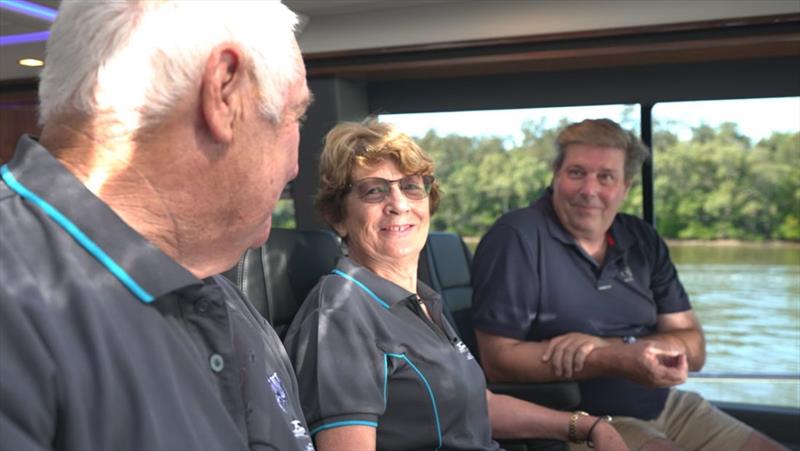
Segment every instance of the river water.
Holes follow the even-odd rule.
[[[784,378],[748,380],[693,378],[684,387],[699,391],[709,398],[717,400],[766,404],[800,407],[800,285],[800,246],[751,245],[712,246],[671,242],[670,250],[680,276],[706,333],[708,358],[701,374],[737,373],[782,375]]]

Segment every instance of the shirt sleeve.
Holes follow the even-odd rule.
[[[327,309],[323,307],[308,312],[296,332],[287,337],[287,349],[293,361],[299,384],[301,402],[312,435],[322,430],[344,426],[361,425],[377,427],[379,418],[385,411],[384,386],[386,382],[385,373],[384,352],[378,349],[370,327],[362,316],[354,315],[350,312],[337,309]],[[316,294],[322,297],[327,295],[324,285]]]
[[[500,223],[492,227],[479,244],[472,265],[473,305],[473,323],[475,328],[487,333],[521,340],[526,338],[532,325],[536,318],[539,307],[539,280],[535,249],[535,244],[526,239],[510,226]]]
[[[651,229],[655,242],[654,261],[651,279],[651,288],[656,305],[658,314],[662,314],[675,313],[690,310],[691,307],[688,296],[682,284],[679,279],[677,271],[670,257],[668,248],[663,240],[655,231]]]

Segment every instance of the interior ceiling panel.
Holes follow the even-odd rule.
[[[471,0],[284,0],[288,6],[308,19],[309,26],[300,39],[303,50],[313,56],[320,43],[337,42],[337,51],[347,51],[354,48],[391,49],[401,45],[400,38],[412,36],[428,39],[426,33],[434,29],[459,29],[463,32],[458,39],[478,39],[468,34],[476,31],[468,24],[483,23],[485,34],[507,32],[501,12],[520,2],[499,1],[490,3],[496,8],[491,16],[476,13],[484,3]],[[721,6],[716,0],[698,0],[690,4],[696,9],[705,7],[707,14],[729,17],[795,13],[800,13],[800,3],[796,0],[766,0],[759,2],[756,11],[750,2],[735,2]],[[35,80],[40,69],[20,66],[16,62],[22,58],[44,58],[45,50],[44,42],[0,46],[0,81],[13,80]],[[625,17],[634,22],[647,15],[652,21],[651,7],[655,5],[670,5],[672,0],[653,0],[646,6],[623,0],[599,0],[590,3],[616,20]],[[49,22],[0,9],[0,36],[47,31]],[[523,16],[526,33],[533,33],[537,25],[532,18],[543,17],[541,8],[552,8],[555,3],[548,0],[529,0],[523,4],[531,6],[532,16]],[[54,9],[58,8],[59,0],[27,0]],[[558,21],[558,26],[579,26],[568,17]],[[581,15],[583,22],[594,20],[595,15]],[[564,0],[563,4],[575,6],[576,2]],[[443,42],[453,42],[446,37]]]

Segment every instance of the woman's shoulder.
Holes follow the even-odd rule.
[[[315,287],[311,290],[303,304],[313,309],[328,313],[333,313],[337,311],[350,312],[358,310],[361,303],[357,302],[357,298],[362,296],[361,290],[354,290],[351,282],[348,280],[335,274],[329,274],[322,277]]]

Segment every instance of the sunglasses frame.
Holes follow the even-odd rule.
[[[389,190],[381,191],[381,199],[369,200],[366,198],[370,195],[360,195],[357,188],[354,190],[359,184],[369,180],[378,180],[382,181],[384,185],[390,189],[392,184],[398,184],[399,187],[401,182],[411,177],[415,177],[418,176],[422,178],[422,182],[424,196],[419,198],[409,197],[409,196],[406,190],[400,189],[401,192],[407,199],[417,201],[429,197],[435,179],[433,175],[427,175],[411,174],[395,180],[390,180],[379,177],[367,177],[354,181],[347,186],[348,192],[353,191],[362,202],[369,203],[380,203],[384,201],[389,194]]]

